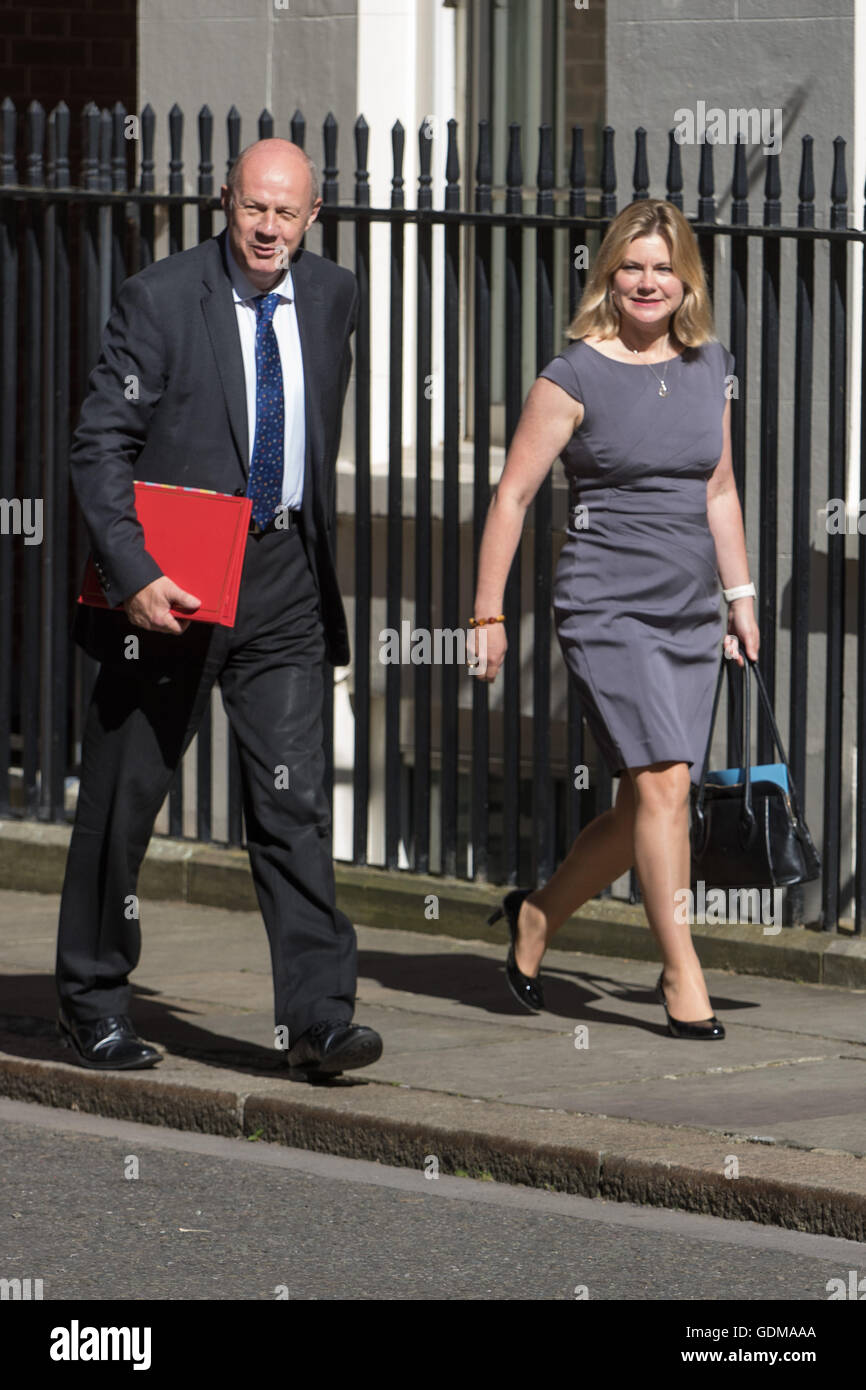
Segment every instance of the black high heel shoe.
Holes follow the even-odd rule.
[[[664,971],[661,971],[656,987],[656,996],[665,1009],[669,1034],[673,1037],[694,1040],[707,1040],[722,1039],[726,1036],[724,1027],[713,1014],[709,1019],[691,1022],[674,1019],[669,1012],[662,984]]]
[[[515,948],[519,912],[523,901],[535,890],[531,889],[514,889],[506,894],[501,905],[492,912],[488,919],[488,924],[492,925],[504,915],[508,924],[511,942],[506,962],[506,979],[512,994],[519,1003],[531,1011],[536,1012],[545,1008],[543,991],[539,976],[531,977],[525,976],[516,965]]]

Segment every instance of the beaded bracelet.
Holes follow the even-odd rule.
[[[487,618],[470,618],[467,625],[471,628],[476,627],[482,627],[494,623],[505,621],[505,614],[500,615]]]

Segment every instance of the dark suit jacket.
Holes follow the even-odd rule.
[[[146,550],[134,507],[133,479],[205,488],[231,494],[245,491],[248,472],[248,428],[244,371],[234,301],[225,261],[226,231],[194,248],[165,258],[123,282],[105,331],[100,359],[91,376],[70,454],[71,478],[89,530],[99,576],[110,605],[118,604],[162,573]],[[302,520],[303,539],[320,592],[327,658],[335,665],[349,664],[348,628],[336,576],[331,520],[343,407],[353,358],[348,339],[355,328],[359,294],[355,276],[349,270],[300,247],[291,263],[305,380],[306,448]],[[137,633],[143,660],[172,666],[183,655],[184,637],[146,633],[130,624],[124,614],[77,605],[74,636],[98,661],[121,655],[124,634]]]

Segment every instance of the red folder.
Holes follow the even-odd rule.
[[[138,481],[134,482],[136,514],[144,532],[145,547],[164,573],[183,589],[201,599],[201,605],[194,613],[172,608],[174,616],[232,627],[234,623],[252,504],[252,499],[191,488]],[[88,562],[79,603],[105,608],[109,606],[101,586],[91,557]]]

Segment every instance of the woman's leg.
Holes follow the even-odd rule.
[[[682,1022],[707,1019],[712,1012],[701,968],[691,937],[690,925],[674,919],[677,889],[690,887],[690,856],[688,810],[690,780],[687,763],[669,762],[628,770],[621,776],[615,807],[594,819],[578,836],[565,860],[546,884],[529,896],[521,906],[518,941],[515,953],[518,968],[528,976],[536,975],[547,946],[563,922],[578,908],[634,864],[640,884],[644,909],[661,953],[664,967],[663,984],[671,1015]]]
[[[636,799],[632,779],[625,771],[621,776],[614,807],[596,817],[579,833],[566,857],[546,884],[531,894],[521,906],[518,938],[515,955],[518,968],[530,977],[536,974],[545,951],[554,934],[573,912],[629,869],[634,862],[634,823]]]
[[[651,929],[659,945],[664,967],[663,985],[671,1015],[682,1022],[708,1019],[712,1011],[701,967],[692,940],[689,921],[678,921],[676,892],[690,887],[689,793],[690,781],[688,766],[685,762],[666,762],[630,770],[637,799],[634,829],[635,866],[640,883],[643,903]]]

